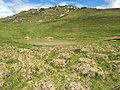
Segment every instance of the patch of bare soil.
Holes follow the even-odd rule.
[[[34,41],[30,40],[26,42],[29,44],[38,45],[49,46],[62,45],[73,45],[77,43],[72,41],[66,41],[68,40],[64,41],[57,41],[52,39],[52,37],[48,37],[50,38],[47,38],[47,40],[40,40]]]

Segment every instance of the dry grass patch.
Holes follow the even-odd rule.
[[[80,58],[77,60],[81,63],[77,65],[73,65],[72,68],[74,70],[80,72],[84,74],[90,75],[91,76],[92,75],[93,76],[97,73],[102,76],[105,77],[107,73],[103,71],[101,67],[97,66],[96,62],[92,59],[88,58]]]
[[[53,61],[53,65],[56,67],[63,67],[61,68],[66,67],[67,64],[65,60],[63,59],[56,59]]]
[[[0,87],[1,89],[4,83],[4,79],[8,74],[8,70],[5,65],[4,63],[0,63]]]
[[[85,83],[78,81],[80,82],[71,82],[70,81],[69,88],[68,90],[90,90],[90,89]]]
[[[8,73],[8,69],[6,67],[4,63],[0,63],[0,78],[4,78],[7,74]]]
[[[116,69],[116,71],[120,73],[120,60],[115,60],[108,63],[111,63],[111,67]]]
[[[56,90],[56,88],[55,84],[52,80],[52,79],[48,77],[44,77],[43,79],[38,82],[36,82],[35,89],[33,90]]]
[[[86,47],[82,47],[81,50],[81,51],[85,52],[92,51],[94,49],[90,46],[84,46]]]
[[[79,60],[77,61],[84,63],[95,65],[96,64],[95,61],[89,58],[79,58]]]
[[[88,54],[87,52],[87,57],[91,58],[92,59],[99,59],[104,60],[108,60],[108,55],[100,53],[89,52]]]
[[[20,71],[25,79],[29,79],[32,78],[32,74],[36,72],[40,74],[43,73],[45,74],[48,68],[48,64],[47,66],[43,61],[37,60],[30,60],[26,61],[23,61],[19,63],[19,65]]]
[[[68,59],[72,57],[74,55],[71,53],[60,53],[57,57],[57,58]]]
[[[102,76],[105,77],[106,75],[106,74],[100,67],[93,65],[89,65],[91,64],[83,63],[85,64],[76,65],[72,66],[72,70],[73,69],[76,71],[80,72],[84,74],[90,75],[91,76],[92,75],[93,76],[97,73]]]

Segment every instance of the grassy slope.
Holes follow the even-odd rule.
[[[117,70],[118,70],[117,64],[116,66],[110,67],[113,65],[111,61],[115,60],[119,61],[120,57],[119,53],[120,47],[119,48],[120,42],[118,41],[103,41],[109,38],[113,38],[116,36],[118,39],[120,36],[120,10],[118,9],[103,10],[89,9],[80,9],[72,10],[64,15],[66,16],[62,17],[59,16],[68,10],[70,9],[68,8],[62,8],[58,10],[52,9],[48,9],[44,11],[39,14],[30,16],[26,16],[26,14],[22,13],[18,14],[17,17],[21,18],[21,17],[31,21],[15,22],[9,21],[9,18],[3,19],[0,22],[0,55],[1,55],[0,59],[0,63],[4,63],[8,71],[3,71],[8,73],[5,77],[0,80],[5,82],[4,83],[1,87],[1,89],[6,90],[26,90],[35,88],[35,83],[42,79],[43,77],[48,76],[54,81],[58,90],[63,90],[63,88],[67,88],[68,89],[67,85],[71,82],[77,82],[82,80],[87,82],[87,84],[91,83],[90,84],[89,86],[95,90],[109,90],[115,87],[120,85],[120,79],[119,81],[120,76]],[[98,75],[93,76],[95,77],[90,76],[90,77],[72,69],[70,68],[74,65],[76,65],[80,62],[76,61],[81,57],[87,57],[87,53],[90,53],[88,52],[103,53],[105,54],[109,57],[108,60],[99,61],[99,58],[95,58],[95,61],[103,70],[108,72],[108,76],[104,78]],[[49,47],[45,46],[37,46],[29,45],[25,43],[23,43],[24,39],[27,35],[33,39],[39,38],[40,39],[51,36],[55,38],[56,39],[76,39],[79,43],[78,45],[72,46],[53,46]],[[58,57],[60,53],[70,53],[70,51],[75,53],[70,58],[66,58],[65,60],[68,64],[69,65],[65,68],[57,67],[53,65],[52,61]],[[37,70],[29,77],[24,77],[24,74],[29,74],[28,71],[31,70],[35,70],[33,69]],[[41,53],[47,53],[48,57],[44,56],[46,57],[40,58],[39,54],[43,54]],[[37,66],[36,61],[37,62],[41,64],[42,62],[40,61],[43,61],[43,66],[40,65],[41,66],[35,67]],[[28,63],[30,64],[32,63],[36,65],[36,66],[28,66],[24,63]],[[54,17],[49,15],[50,14],[45,14],[45,12],[54,14],[55,16]],[[16,70],[17,67],[18,66],[21,65],[21,70]],[[39,73],[41,69],[42,69],[45,68],[45,72],[43,69],[43,73]],[[83,51],[85,50],[82,51],[83,47],[89,51]],[[27,59],[34,60],[29,62],[27,60]],[[19,60],[22,55],[22,61]],[[37,21],[42,20],[42,23]],[[22,49],[24,53],[19,53],[21,52]],[[5,54],[9,55],[6,58]],[[35,51],[35,54],[31,53]],[[24,49],[28,49],[24,51],[23,49]],[[79,51],[77,53],[74,51]],[[62,57],[63,60],[65,57]],[[5,48],[9,48],[8,50]],[[31,57],[29,56],[33,56],[33,58]],[[16,63],[17,65],[16,67],[15,65]],[[50,52],[46,52],[49,51],[50,49]],[[16,57],[13,56],[16,55]],[[68,48],[67,50],[65,49]],[[115,51],[110,51],[113,50]],[[66,74],[66,79],[65,77]]]
[[[39,18],[43,17],[43,14],[33,16],[32,15],[30,20],[33,19],[32,22],[14,23],[5,23],[6,28],[10,28],[5,30],[7,31],[6,32],[4,31],[6,33],[10,32],[13,33],[9,35],[13,35],[11,36],[12,38],[15,33],[16,34],[15,37],[21,38],[27,35],[30,36],[36,37],[40,37],[51,36],[63,38],[70,37],[74,37],[80,39],[78,38],[85,37],[93,37],[97,38],[104,36],[112,36],[119,35],[119,31],[120,25],[119,21],[120,17],[119,14],[120,14],[119,10],[102,10],[90,9],[86,9],[71,11],[64,17],[60,18],[59,16],[64,12],[65,12],[63,7],[63,10],[51,10],[50,8],[49,12],[47,9],[45,12],[50,13],[57,13],[58,15],[57,18],[59,18],[54,20],[53,17],[48,17],[50,16],[49,14],[44,17],[48,19],[46,20],[43,19],[43,22],[37,22],[42,19]],[[2,24],[1,27],[3,27],[3,28],[2,32],[5,28]],[[61,13],[61,14],[58,14],[59,13],[57,12]],[[51,19],[53,20],[48,20]],[[13,31],[10,30],[12,29]],[[47,33],[44,33],[45,32]],[[64,34],[65,33],[67,34]]]

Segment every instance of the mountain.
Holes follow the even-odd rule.
[[[120,88],[120,28],[120,8],[103,9],[89,8],[85,7],[79,8],[74,6],[68,5],[63,6],[57,6],[48,8],[32,9],[27,11],[23,11],[15,15],[0,19],[0,90],[119,90]]]
[[[13,16],[7,17],[7,21],[5,22],[9,21],[7,22],[11,21],[16,22],[21,22],[26,21],[31,22],[32,20],[32,22],[37,19],[38,20],[48,20],[46,21],[51,20],[62,17],[62,14],[66,14],[71,11],[79,9],[78,8],[73,6],[69,6],[65,5],[67,6],[59,6],[51,7],[46,9],[42,8],[38,9],[31,9],[27,11],[23,11]],[[32,19],[33,17],[34,19],[35,20]]]
[[[11,37],[8,37],[11,38],[14,36],[16,36],[16,38],[22,38],[26,36],[31,36],[40,38],[43,37],[43,38],[49,35],[49,36],[53,36],[57,38],[73,37],[74,34],[75,39],[76,38],[87,37],[98,37],[105,36],[118,35],[119,33],[119,23],[120,15],[119,17],[120,9],[108,9],[104,10],[100,9],[82,8],[78,8],[73,6],[58,6],[54,7],[53,7],[45,9],[31,9],[27,11],[23,11],[13,16],[11,16],[1,20],[1,26],[4,24],[7,26],[5,27],[10,29],[5,30],[7,34],[10,31],[11,35],[6,35]],[[11,27],[13,31],[8,30],[11,29]],[[0,28],[4,28],[4,25],[3,27]],[[73,35],[71,36],[72,33]],[[54,34],[53,32],[54,30]],[[45,32],[47,33],[44,33]],[[65,33],[67,34],[64,34]]]

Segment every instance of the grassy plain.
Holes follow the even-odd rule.
[[[80,9],[75,7],[65,6],[63,7],[56,7],[48,9],[30,9],[32,10],[22,12],[13,16],[2,19],[0,19],[0,90],[119,90],[120,88],[120,9],[89,9],[91,8]],[[71,41],[77,44],[61,45],[55,45],[51,46],[47,45],[40,45],[32,43],[36,41],[44,40],[49,42],[54,41]],[[31,41],[31,43],[27,43],[27,42]]]

